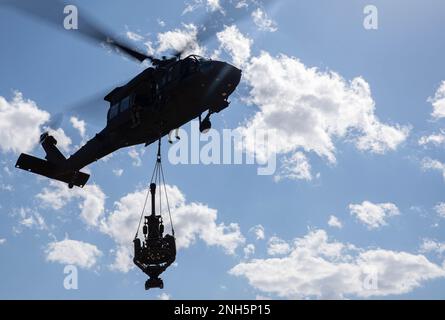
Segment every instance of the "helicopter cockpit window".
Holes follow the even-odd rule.
[[[199,63],[201,62],[205,62],[210,61],[210,60],[200,56],[196,55],[191,55],[188,57],[194,60],[194,61]]]
[[[108,116],[109,120],[110,119],[114,118],[119,112],[119,103],[114,103],[116,104],[113,104],[110,108]]]
[[[198,70],[199,63],[198,56],[192,55],[184,59],[183,61],[181,73],[182,73],[183,77],[186,77],[194,73]]]
[[[120,112],[122,112],[126,110],[130,107],[130,98],[129,96],[125,98],[120,102]]]

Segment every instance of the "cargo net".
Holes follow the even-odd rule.
[[[145,289],[156,288],[162,289],[164,285],[162,280],[159,276],[175,261],[176,255],[176,248],[174,230],[170,209],[161,158],[161,140],[159,140],[156,164],[151,179],[149,189],[147,193],[139,222],[134,241],[134,257],[133,261],[149,278],[145,284]],[[164,235],[164,226],[162,216],[162,204],[163,194],[164,194],[171,227],[171,234]],[[155,206],[156,202],[156,191],[158,185],[159,187],[159,210],[157,215]],[[151,215],[145,215],[148,199],[151,194]],[[138,234],[142,223],[142,219],[144,219],[143,229],[143,239],[138,238]]]

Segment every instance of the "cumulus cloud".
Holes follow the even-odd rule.
[[[267,294],[275,294],[282,298],[298,299],[307,298],[338,298],[384,296],[407,293],[422,285],[425,281],[445,277],[445,267],[430,262],[425,256],[402,252],[380,249],[369,250],[357,248],[352,245],[329,240],[327,233],[323,230],[313,230],[302,238],[295,239],[291,245],[291,250],[288,255],[278,258],[255,259],[237,264],[228,272],[232,275],[246,278],[251,286]]]
[[[132,161],[133,166],[139,167],[142,165],[142,161],[141,156],[143,152],[138,152],[138,150],[134,147],[132,147],[128,152],[128,154],[133,161],[133,163]]]
[[[4,97],[0,96],[0,151],[18,153],[31,151],[39,141],[39,137],[41,133],[41,128],[50,118],[49,113],[39,108],[34,101],[26,99],[25,100],[21,92],[16,91],[12,100],[8,102]]]
[[[48,228],[44,218],[40,213],[33,209],[28,207],[21,207],[13,210],[13,216],[18,217],[18,227],[14,227],[14,231],[17,233],[21,233],[24,227],[25,228],[40,230],[45,230]]]
[[[131,31],[127,31],[126,34],[127,38],[133,41],[139,42],[144,40],[144,37],[141,35],[135,32]]]
[[[56,262],[61,264],[70,265],[76,265],[82,268],[89,269],[93,267],[96,263],[98,258],[102,255],[102,252],[94,245],[85,242],[74,240],[66,239],[61,241],[57,241],[49,243],[46,249],[46,260],[52,262]]]
[[[265,239],[265,230],[263,226],[261,225],[257,225],[253,227],[248,231],[253,232],[257,240],[261,240]]]
[[[421,137],[418,142],[419,145],[424,146],[431,144],[432,145],[437,146],[441,145],[445,143],[445,135],[443,131],[442,131],[439,133]]]
[[[270,255],[282,255],[287,254],[290,252],[291,248],[289,244],[285,241],[275,236],[274,236],[269,239],[268,243],[267,252]]]
[[[116,250],[114,252],[115,257],[114,262],[110,265],[110,269],[112,270],[126,273],[130,271],[134,266],[133,260],[132,258],[134,253],[133,252],[132,248],[127,244],[126,245],[122,244],[123,245],[118,245]]]
[[[244,248],[243,250],[244,252],[244,256],[245,258],[249,258],[251,256],[255,253],[255,245],[251,244],[247,244]]]
[[[223,10],[219,0],[190,0],[186,5],[185,10],[184,8],[183,14],[189,13],[194,11],[199,8],[205,6],[206,9],[211,12],[219,11],[224,14],[224,10]]]
[[[232,63],[236,66],[240,67],[244,65],[248,60],[251,54],[251,50],[252,40],[243,35],[239,30],[235,24],[231,26],[226,26],[223,31],[217,33],[217,37],[220,43],[220,47],[219,50],[223,50],[227,52],[232,58]]]
[[[49,181],[49,187],[44,188],[41,193],[37,194],[35,198],[39,199],[42,205],[50,207],[55,210],[60,210],[69,202],[74,199],[82,199],[78,206],[81,211],[80,216],[85,223],[90,226],[98,226],[99,218],[103,215],[105,207],[105,195],[99,186],[95,185],[87,185],[83,188],[69,189],[66,184],[54,181]]]
[[[198,29],[195,25],[191,24],[184,24],[182,29],[177,29],[157,34],[158,42],[157,53],[161,54],[169,50],[180,51],[184,51],[183,55],[186,56],[190,54],[194,54],[203,55],[205,50],[199,46],[197,39]]]
[[[445,117],[445,81],[442,81],[434,96],[427,99],[432,104],[433,108],[432,117],[436,119],[439,119]]]
[[[434,209],[439,216],[439,217],[444,218],[445,218],[445,203],[443,202],[439,203],[434,207]]]
[[[198,238],[210,246],[215,246],[220,247],[228,254],[234,254],[236,249],[246,241],[240,231],[239,225],[234,223],[226,224],[217,222],[217,211],[203,204],[194,202],[187,203],[184,194],[175,186],[167,186],[167,192],[169,196],[169,202],[175,229],[176,243],[178,250],[190,247]],[[131,245],[140,217],[142,208],[146,195],[146,190],[140,190],[126,195],[115,203],[115,209],[101,220],[100,230],[114,239],[118,246],[115,263],[113,265],[114,269],[125,272],[127,272],[132,266],[128,256],[132,253]],[[166,223],[168,214],[164,211],[163,213]],[[165,211],[166,205],[165,202],[162,205]],[[166,230],[169,230],[167,223]]]
[[[12,185],[8,184],[0,184],[0,190],[4,191],[8,191],[10,192],[14,191],[14,187]]]
[[[122,175],[124,171],[123,169],[113,169],[113,174],[119,177],[122,176]]]
[[[332,215],[329,217],[328,224],[329,226],[335,228],[339,228],[340,230],[343,226],[342,223],[336,216]]]
[[[438,160],[432,159],[427,157],[422,160],[421,165],[423,170],[428,170],[439,171],[442,175],[445,181],[445,163],[443,163]]]
[[[6,243],[6,239],[4,238],[0,238],[0,245],[2,245]]]
[[[278,181],[283,178],[287,178],[293,180],[304,180],[311,181],[313,178],[311,171],[311,166],[306,156],[303,152],[295,152],[282,160],[282,164],[280,172],[276,175],[275,179]]]
[[[365,200],[362,204],[350,204],[349,207],[351,215],[355,215],[358,220],[364,224],[370,229],[375,229],[387,225],[387,219],[390,217],[395,216],[400,214],[399,210],[395,204],[391,203],[381,203],[375,204]]]
[[[61,150],[65,152],[70,152],[71,148],[72,141],[70,137],[67,136],[62,128],[55,129],[45,128],[51,136],[52,135],[57,141],[57,147]]]
[[[83,138],[85,137],[86,129],[86,124],[84,120],[81,120],[74,116],[73,115],[70,119],[70,121],[74,129],[78,130],[78,131],[81,137]]]
[[[219,0],[207,0],[207,7],[212,11],[218,11],[218,10],[222,11],[222,8],[220,4]]]
[[[161,300],[171,300],[171,296],[169,294],[165,293],[160,293],[162,294],[158,295],[158,299]]]
[[[382,154],[390,150],[395,150],[408,136],[409,128],[405,126],[383,124],[375,114],[375,103],[371,95],[369,84],[361,77],[355,78],[351,81],[347,81],[335,72],[323,71],[305,66],[302,62],[295,58],[284,55],[273,57],[268,52],[262,52],[259,56],[253,57],[244,69],[244,77],[250,87],[249,102],[259,107],[259,111],[242,126],[238,128],[241,134],[247,138],[246,145],[252,149],[247,151],[254,153],[254,144],[255,132],[269,132],[271,136],[269,143],[270,152],[277,154],[294,154],[299,151],[314,152],[332,163],[336,162],[334,141],[340,138],[354,142],[359,150]],[[301,156],[295,159],[300,160]]]
[[[160,27],[165,27],[166,26],[166,22],[159,18],[158,17],[157,22]]]
[[[258,8],[254,11],[253,11],[251,15],[255,24],[256,24],[259,29],[259,30],[263,31],[274,32],[278,30],[276,22],[275,22],[268,17],[267,13],[260,8]]]
[[[138,42],[142,42],[146,49],[146,53],[149,55],[153,55],[155,52],[152,42],[149,38],[150,37],[145,37],[142,35],[138,33],[133,31],[127,30],[126,35],[126,37],[132,41]]]
[[[421,245],[420,252],[424,253],[428,253],[433,252],[437,254],[442,255],[444,252],[445,254],[445,243],[443,242],[439,242],[435,240],[429,239],[423,239],[423,241]]]

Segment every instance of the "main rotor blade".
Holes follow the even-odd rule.
[[[118,40],[111,36],[111,33],[98,23],[93,20],[83,9],[76,4],[78,21],[78,29],[68,32],[81,36],[85,39],[98,44],[105,44],[115,48],[126,55],[141,62],[147,59],[152,60],[153,57],[145,54],[136,49],[131,48],[125,41]],[[60,30],[64,30],[64,20],[69,13],[63,13],[68,4],[60,0],[0,0],[0,4],[12,8],[36,18]]]
[[[269,6],[279,0],[258,0],[252,1],[251,5],[255,4],[256,6],[252,8],[248,6],[238,7],[238,3],[230,0],[222,0],[220,3],[220,10],[215,10],[205,17],[198,26],[197,42],[201,44],[205,44],[226,26],[240,22],[251,15],[253,11],[259,8],[262,9]],[[185,45],[183,49],[175,52],[174,55],[180,57],[187,51],[193,47],[193,40]]]
[[[85,121],[88,125],[99,128],[105,125],[109,103],[102,98],[112,89],[111,87],[106,90],[102,90],[99,92],[70,104],[63,106],[59,112],[52,114],[50,119],[43,125],[51,129],[56,130],[62,126],[64,120],[69,119],[73,116]]]

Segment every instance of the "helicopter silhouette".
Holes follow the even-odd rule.
[[[17,168],[67,183],[71,189],[75,186],[82,187],[88,182],[89,175],[79,170],[121,148],[142,144],[149,145],[192,120],[198,118],[200,123],[200,131],[205,134],[211,127],[210,116],[227,108],[230,103],[228,99],[240,83],[242,71],[231,64],[221,61],[216,61],[192,54],[182,58],[183,54],[192,46],[189,44],[169,58],[158,58],[144,53],[122,41],[118,41],[85,14],[81,13],[78,30],[73,31],[84,39],[112,47],[118,52],[139,62],[150,61],[151,65],[125,84],[112,90],[103,98],[109,103],[106,126],[72,155],[67,158],[57,149],[57,140],[46,131],[40,137],[40,142],[46,154],[45,159],[22,153],[15,164]],[[43,1],[6,1],[6,5],[23,13],[30,15],[54,26],[60,26],[60,18],[65,4],[60,1]],[[203,28],[208,32],[202,39],[207,39],[212,35],[208,33],[209,28]]]

